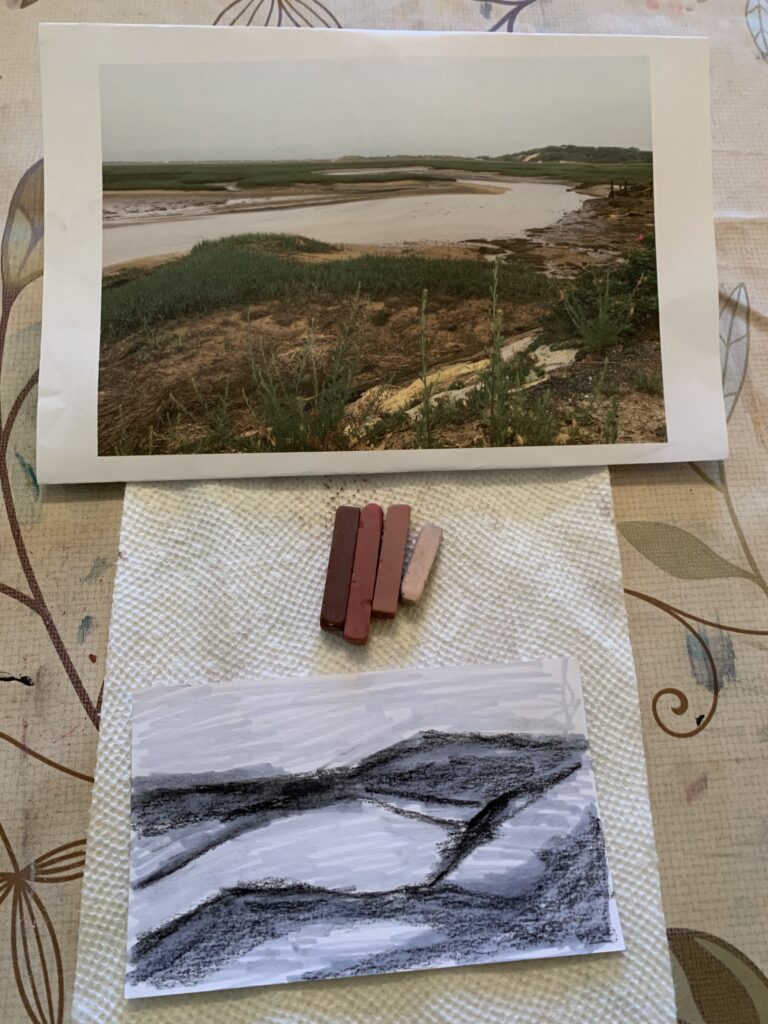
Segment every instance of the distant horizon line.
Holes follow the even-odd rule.
[[[229,157],[223,158],[211,157],[202,159],[181,157],[170,158],[102,160],[102,165],[118,165],[123,164],[144,165],[181,163],[196,164],[236,164],[240,163],[263,164],[310,163],[335,163],[383,160],[451,159],[496,161],[507,160],[513,157],[534,153],[538,150],[574,148],[585,150],[609,149],[647,154],[651,158],[654,150],[633,146],[581,146],[570,144],[548,144],[544,146],[532,147],[507,154],[485,155],[486,154],[464,155],[453,153],[423,153],[379,154],[367,156],[353,154],[334,157],[298,157],[263,159],[247,157]]]

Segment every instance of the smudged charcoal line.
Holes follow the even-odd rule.
[[[497,734],[490,736],[472,733],[450,734],[429,731],[365,758],[357,767],[355,774],[370,790],[433,800],[443,795],[451,803],[463,802],[480,804],[506,790],[510,785],[531,775],[550,771],[561,762],[563,754],[588,749],[585,737],[564,736],[530,737],[517,734]]]
[[[440,882],[479,846],[493,839],[497,833],[499,825],[506,815],[507,807],[511,800],[523,797],[529,797],[528,803],[538,798],[548,789],[564,781],[580,768],[582,763],[580,758],[577,762],[565,768],[554,776],[546,780],[546,784],[525,786],[512,789],[494,798],[466,823],[459,836],[450,844],[446,846],[440,866],[426,884],[432,887]]]
[[[375,789],[367,787],[362,787],[361,792],[366,794],[370,793],[385,796],[390,796],[405,799],[417,799],[410,791],[406,791],[378,786]],[[455,798],[444,797],[431,794],[427,799],[434,804],[450,806],[450,805],[459,806],[477,807],[480,803],[476,800],[466,800]]]
[[[345,893],[275,879],[223,891],[184,915],[137,939],[130,952],[129,983],[148,983],[159,990],[180,984],[191,986],[221,966],[257,949],[264,943],[293,935],[309,924],[318,936],[365,921],[410,925],[422,929],[422,935],[410,943],[356,960],[353,944],[346,955],[337,954],[324,969],[304,973],[306,980],[425,968],[447,960],[462,963],[502,958],[512,952],[554,946],[570,948],[602,944],[614,938],[610,924],[608,883],[602,831],[594,812],[588,808],[570,835],[537,850],[546,871],[526,893],[515,895],[471,893],[456,885],[409,886],[382,893]]]
[[[417,948],[420,938],[396,949],[382,951],[351,966],[336,962],[325,970],[306,972],[301,980],[317,980],[423,968],[450,960],[465,963],[503,959],[505,953],[557,946],[578,950],[604,944],[616,938],[610,922],[609,898],[602,832],[599,821],[591,811],[587,811],[568,839],[549,844],[537,853],[549,868],[548,874],[526,894],[516,898],[494,895],[475,901],[474,896],[457,886],[442,886],[436,890],[422,889],[423,894],[435,893],[439,900],[431,905],[427,921],[421,922],[407,918],[410,923],[429,923],[434,939],[427,949]]]
[[[269,822],[263,820],[262,816],[251,818],[245,818],[235,823],[231,827],[214,839],[207,838],[195,844],[190,844],[184,851],[172,856],[154,871],[146,875],[136,882],[131,883],[131,890],[140,891],[167,877],[216,847],[222,843],[233,839],[253,829],[261,827]]]
[[[223,829],[214,837],[205,837],[196,843],[191,843],[182,851],[171,857],[131,886],[134,891],[140,891],[167,877],[215,848],[248,832],[266,827],[275,820],[317,809],[323,809],[333,805],[355,804],[359,801],[379,805],[394,813],[439,825],[448,831],[455,827],[463,827],[464,822],[454,819],[444,819],[398,808],[384,800],[379,800],[365,788],[352,788],[351,792],[340,786],[338,791],[333,790],[294,804],[287,811],[279,807],[269,807],[255,814],[245,815],[232,821],[228,827]],[[453,801],[440,799],[432,802],[449,805],[454,804],[478,806],[476,801]],[[407,799],[408,795],[395,792],[385,794]]]
[[[435,788],[447,789],[451,783],[457,791],[455,796],[447,801],[450,805],[476,807],[479,811],[488,801],[513,789],[520,789],[523,796],[526,790],[537,793],[540,787],[552,784],[551,780],[562,768],[564,763],[581,759],[577,751],[546,757],[525,758],[514,764],[502,757],[496,762],[479,763],[460,756],[452,758],[450,764],[443,767],[431,766],[430,780]],[[434,790],[425,787],[418,771],[415,767],[399,773],[396,778],[390,772],[386,781],[395,784],[390,787],[377,780],[375,785],[368,785],[369,791],[429,802],[434,800]]]
[[[431,730],[420,733],[391,745],[364,758],[355,765],[305,774],[311,777],[349,774],[354,776],[383,767],[406,757],[461,744],[477,744],[490,751],[497,747],[508,751],[562,750],[587,750],[586,738],[576,735],[560,736],[523,735],[512,733],[486,735],[478,733],[444,733]],[[280,786],[300,776],[281,771],[265,776],[249,776],[243,768],[226,772],[206,772],[197,774],[155,775],[133,779],[134,800],[159,792],[170,798],[192,788],[197,792],[210,792],[216,800],[228,790],[239,785],[246,787],[263,786],[268,793],[279,790]]]
[[[414,820],[431,823],[439,826],[448,830],[454,830],[459,828],[463,828],[464,824],[460,819],[446,819],[415,811],[399,807],[381,800],[368,796],[362,796],[362,802],[381,807],[396,815]]]
[[[135,781],[132,790],[132,827],[139,837],[160,835],[176,827],[198,824],[212,820],[231,823],[230,827],[175,856],[137,885],[143,889],[212,849],[250,829],[264,827],[277,818],[354,800],[364,795],[419,799],[439,804],[480,807],[486,801],[535,780],[537,787],[548,787],[566,757],[589,748],[583,736],[526,736],[515,734],[443,733],[429,730],[392,745],[362,759],[358,764],[294,775],[280,774],[244,781],[241,769],[231,782],[222,778],[199,785],[194,774],[186,787],[181,776],[153,776]]]
[[[128,979],[135,983],[150,980],[159,987],[170,986],[202,977],[219,965],[247,950],[288,932],[295,926],[321,917],[319,911],[329,897],[343,903],[347,911],[346,920],[355,920],[354,904],[364,900],[366,894],[337,894],[323,888],[271,879],[258,884],[235,887],[218,893],[187,913],[150,932],[139,935],[130,951],[130,962],[134,965]],[[278,910],[285,915],[281,921]]]
[[[585,811],[580,823],[571,835],[577,835],[577,844],[572,844],[570,836],[552,842],[538,853],[553,881],[558,901],[558,912],[564,920],[573,914],[573,933],[576,940],[587,945],[599,944],[616,938],[610,919],[610,888],[603,832],[601,822],[593,812]],[[580,902],[586,898],[590,899],[592,913],[586,916],[578,914]],[[568,880],[572,873],[578,873],[584,890],[569,885]]]
[[[310,809],[317,800],[322,807],[325,798],[336,799],[342,792],[346,778],[335,774],[335,769],[307,774],[212,785],[196,786],[191,775],[191,785],[183,790],[174,788],[138,791],[132,798],[132,821],[137,833],[144,835],[159,835],[171,828],[213,820],[225,821],[252,814],[276,812],[282,814],[301,809]]]
[[[320,787],[316,792],[309,791],[302,796],[295,792],[290,800],[275,800],[258,805],[246,800],[240,809],[222,814],[218,820],[230,823],[214,837],[202,839],[198,844],[192,844],[184,851],[171,858],[136,885],[136,889],[143,889],[175,872],[211,850],[249,831],[266,827],[272,822],[292,815],[325,808],[333,804],[349,804],[357,802],[353,796],[346,792],[346,787],[340,784]],[[177,808],[178,813],[174,820],[174,826],[199,823],[210,820],[210,815],[195,815],[193,811],[185,818]],[[137,827],[138,835],[162,835],[167,829],[143,832]]]

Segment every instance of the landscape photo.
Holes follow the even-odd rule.
[[[342,677],[155,689],[136,695],[133,708],[132,829],[126,996],[135,997],[620,950],[623,946],[608,868],[575,662],[563,661],[428,671],[415,679],[400,671],[360,677],[357,691]]]
[[[351,87],[347,60],[108,66],[101,68],[103,184],[102,290],[98,414],[98,455],[323,452],[662,443],[667,439],[657,290],[649,65],[645,57],[514,57],[504,60],[367,61],[366,75]]]

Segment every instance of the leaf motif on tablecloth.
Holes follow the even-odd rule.
[[[685,929],[669,929],[668,934],[676,992],[679,1024],[768,1024],[768,979],[747,956],[729,943],[709,933]]]
[[[0,872],[0,906],[10,898],[10,949],[14,976],[19,996],[29,1019],[34,1024],[63,1024],[64,1004],[63,971],[61,949],[52,920],[33,883],[61,883],[82,878],[85,854],[85,838],[65,843],[40,856],[23,868],[19,868],[19,862],[5,829],[0,823],[0,850],[4,849],[12,870]]]
[[[746,287],[742,282],[732,292],[721,309],[719,322],[721,369],[726,415],[729,420],[738,399],[744,382],[748,362],[749,348],[749,323],[750,305]]]
[[[341,28],[340,22],[322,0],[232,0],[219,13],[212,24],[217,25],[222,24],[247,26],[256,25],[260,26],[309,27]]]
[[[41,856],[31,863],[25,871],[30,881],[41,883],[58,883],[75,880],[82,877],[85,861],[86,840],[80,839],[63,845]]]
[[[12,892],[11,931],[11,953],[14,972],[20,997],[30,1020],[35,1024],[62,1024],[64,1008],[63,966],[59,944],[52,921],[41,899],[30,886],[14,885]]]
[[[745,15],[748,27],[758,49],[763,59],[768,61],[768,0],[747,0]]]
[[[637,551],[661,570],[678,579],[697,580],[729,578],[740,578],[753,579],[752,574],[720,556],[702,541],[686,530],[661,522],[628,521],[617,525],[620,533]]]
[[[488,18],[492,16],[492,5],[503,8],[506,12],[490,27],[489,32],[505,31],[510,33],[514,31],[517,18],[527,8],[538,2],[538,0],[474,0],[480,3],[480,10],[483,17]]]
[[[2,279],[4,303],[12,303],[24,288],[43,273],[43,163],[39,160],[21,178],[12,196],[0,246],[0,275]]]

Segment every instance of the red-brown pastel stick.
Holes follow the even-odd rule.
[[[335,520],[320,618],[321,629],[333,631],[343,631],[351,581],[360,514],[358,507],[342,506],[336,510]]]
[[[388,506],[382,538],[372,609],[373,615],[384,618],[393,618],[397,613],[411,511],[410,506],[402,504]]]
[[[367,504],[361,511],[358,529],[351,583],[344,627],[344,639],[351,644],[367,644],[369,631],[373,596],[377,570],[383,520],[383,510],[378,504]]]
[[[401,584],[401,596],[404,603],[412,604],[417,602],[421,597],[441,543],[443,532],[441,528],[435,525],[427,524],[421,530],[418,537],[409,563]]]

